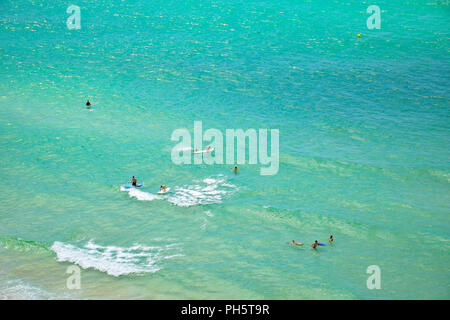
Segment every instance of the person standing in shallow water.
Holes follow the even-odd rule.
[[[332,244],[334,240],[333,237],[333,235],[330,235],[329,241],[331,245]]]

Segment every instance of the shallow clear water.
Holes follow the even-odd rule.
[[[159,1],[75,1],[81,9],[81,30],[67,30],[67,1],[1,1],[0,6],[0,73],[0,269],[0,298],[293,299],[449,299],[449,202],[450,198],[449,129],[449,6],[442,1],[377,1],[382,11],[381,30],[366,29],[367,7],[372,3],[356,1]],[[241,165],[238,176],[231,172],[232,165],[174,165],[171,160],[171,131],[185,127],[192,131],[195,120],[203,120],[203,128],[280,129],[280,169],[276,176],[260,176],[260,165]],[[82,268],[81,290],[66,289],[66,268],[74,263]],[[382,290],[367,290],[368,265],[380,265]],[[120,190],[134,174],[145,187],[129,191]],[[336,243],[314,250],[308,245],[315,240],[325,242],[332,233]],[[163,197],[155,195],[161,183],[170,186],[173,192]],[[309,244],[302,247],[289,246],[291,239]],[[90,111],[83,106],[88,97],[93,105]]]

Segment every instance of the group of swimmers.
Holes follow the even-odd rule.
[[[132,186],[137,187],[137,180],[134,175],[133,177],[132,175],[131,184],[132,182]],[[167,187],[165,185],[161,185],[160,187],[160,191],[166,191]],[[235,174],[237,173],[239,169],[238,168],[236,165],[232,170]],[[296,244],[298,244],[297,242]]]
[[[316,248],[320,245],[319,244],[317,240],[315,240],[315,242],[311,245],[313,249],[318,249]],[[295,242],[297,241],[293,240],[292,239],[291,244],[296,245],[303,245],[303,243]],[[333,235],[330,235],[329,239],[329,243],[332,244],[334,240],[333,237]]]
[[[132,181],[132,186],[137,186],[137,180],[134,175],[133,177],[132,175],[131,183]],[[314,240],[316,241],[311,245],[313,249],[317,249],[317,248],[319,245],[318,240]],[[297,242],[294,239],[293,241],[292,239],[291,244],[296,245],[303,245],[303,243]],[[167,187],[165,185],[161,185],[160,187],[160,191],[166,191]],[[330,235],[329,239],[329,243],[332,244],[334,240],[333,237],[333,235]],[[236,165],[232,170],[235,173],[237,173],[239,169],[238,168]],[[209,149],[209,147],[206,148]]]
[[[134,175],[133,177],[132,175],[131,184],[132,182],[132,186],[137,187],[137,180]],[[313,249],[317,249],[317,248],[319,245],[318,241],[316,239],[315,242],[311,245]],[[303,243],[295,242],[297,241],[293,240],[292,239],[291,244],[296,245],[303,245]],[[161,185],[160,187],[160,191],[166,191],[167,187],[165,185]],[[235,174],[237,174],[239,169],[238,168],[236,165],[232,170]],[[89,100],[87,100],[86,105],[87,108],[91,108],[91,104]],[[331,245],[333,242],[333,235],[330,235],[329,242]],[[210,151],[212,148],[210,146],[206,146],[205,149],[205,151]],[[197,151],[197,150],[198,149],[194,150]]]

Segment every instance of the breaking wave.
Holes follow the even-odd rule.
[[[83,247],[57,241],[53,243],[51,249],[56,253],[58,261],[62,262],[64,261],[74,263],[85,269],[92,268],[116,277],[121,275],[145,273],[152,273],[156,272],[162,268],[161,261],[180,256],[184,256],[180,252],[179,248],[175,244],[163,246],[147,246],[136,244],[130,247],[104,246],[99,245],[90,240]]]
[[[120,191],[127,191],[130,197],[133,197],[139,200],[147,201],[160,200],[165,200],[177,206],[186,207],[197,205],[203,205],[221,203],[224,198],[235,192],[238,188],[234,185],[226,182],[226,177],[223,175],[219,175],[214,177],[209,177],[202,180],[195,180],[194,184],[174,187],[172,192],[168,193],[165,195],[157,195],[134,188],[128,189],[121,187]]]

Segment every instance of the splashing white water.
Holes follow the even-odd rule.
[[[233,193],[237,190],[237,187],[231,184],[226,183],[226,177],[222,175],[214,178],[209,177],[201,181],[196,181],[198,184],[180,187],[176,187],[173,194],[168,197],[168,201],[178,206],[187,207],[195,205],[221,203],[224,197]]]
[[[161,200],[166,199],[171,203],[178,206],[185,207],[208,204],[221,203],[226,196],[234,193],[238,188],[234,185],[226,182],[226,177],[222,175],[219,175],[215,177],[209,177],[202,180],[194,181],[196,183],[192,185],[186,185],[182,187],[177,186],[172,189],[175,191],[162,195],[158,195],[146,192],[136,188],[132,188],[128,189],[121,187],[120,191],[127,191],[130,197],[133,197],[139,200],[146,201]]]
[[[80,248],[74,245],[57,241],[53,244],[51,248],[57,255],[58,261],[66,261],[74,263],[78,265],[84,269],[91,268],[101,271],[113,276],[117,276],[135,273],[154,273],[162,268],[158,265],[161,261],[182,255],[176,245],[156,246],[146,246],[138,244],[128,247],[106,246],[97,245],[92,240]]]
[[[140,190],[136,188],[130,188],[128,189],[121,187],[120,191],[126,191],[128,192],[130,197],[133,197],[139,200],[144,201],[150,201],[163,199],[165,198],[158,195],[153,194]]]

